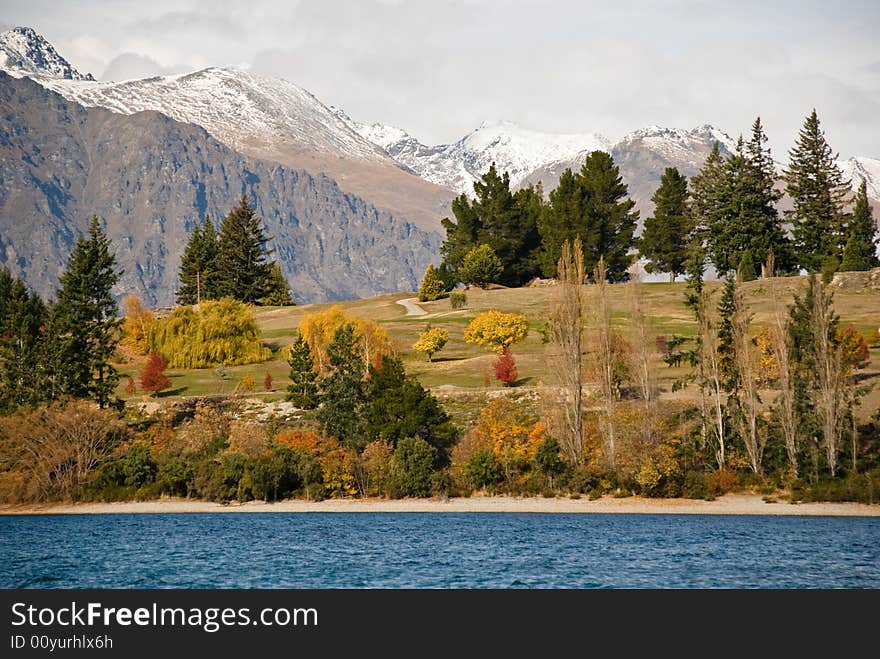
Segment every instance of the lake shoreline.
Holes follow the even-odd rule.
[[[0,515],[79,515],[102,514],[187,514],[210,513],[546,513],[751,515],[869,517],[880,517],[880,504],[813,502],[792,504],[784,499],[768,503],[761,495],[741,494],[728,494],[711,501],[688,499],[655,499],[636,497],[618,498],[607,496],[595,500],[563,498],[476,497],[439,499],[330,499],[322,501],[290,500],[275,503],[253,502],[222,504],[197,500],[172,498],[149,501],[98,503],[58,503],[50,504],[0,505]]]

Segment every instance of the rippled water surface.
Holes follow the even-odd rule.
[[[0,516],[0,588],[407,588],[880,588],[880,518],[594,514],[250,513],[38,516]]]

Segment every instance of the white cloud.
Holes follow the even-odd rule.
[[[24,3],[0,0],[0,13],[6,22],[29,25],[44,33],[77,68],[96,73],[122,71],[121,54],[136,53],[142,70],[166,71],[248,63],[257,72],[284,77],[312,91],[324,102],[341,106],[357,119],[397,124],[428,143],[456,139],[486,119],[505,118],[539,129],[570,132],[599,131],[613,138],[650,123],[688,128],[708,121],[734,135],[748,129],[755,115],[762,115],[777,157],[783,156],[793,142],[804,116],[816,106],[833,147],[845,155],[880,156],[880,72],[876,43],[880,4],[870,0],[847,0],[836,3],[750,0],[734,3],[693,0],[648,3],[631,0],[561,0],[552,4],[535,0],[450,0],[430,3],[399,0],[315,0],[287,1],[176,0],[58,3],[40,0]],[[129,71],[135,71],[135,60],[128,57]]]

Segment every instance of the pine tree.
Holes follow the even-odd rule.
[[[722,295],[718,305],[719,322],[718,327],[718,357],[725,390],[729,393],[734,390],[737,378],[736,368],[734,338],[734,317],[737,311],[736,280],[729,276],[725,280]]]
[[[471,249],[466,255],[459,270],[459,276],[464,283],[477,285],[481,288],[486,288],[491,284],[499,281],[503,270],[503,263],[488,244],[481,244]]]
[[[180,288],[177,294],[177,303],[188,305],[198,303],[203,300],[214,299],[218,298],[216,275],[216,261],[218,249],[218,237],[211,218],[206,215],[204,225],[195,227],[184,250],[179,271]]]
[[[458,438],[458,431],[436,398],[415,380],[406,374],[399,358],[383,356],[379,367],[371,366],[366,391],[366,403],[363,411],[366,435],[370,441],[380,440],[389,441],[396,446],[398,442],[408,437],[419,437],[437,450],[435,467],[445,466],[449,460],[449,452]]]
[[[627,197],[628,190],[610,154],[595,150],[589,155],[577,175],[567,171],[561,176],[559,185],[550,195],[550,202],[542,214],[539,226],[543,247],[541,261],[545,274],[554,273],[563,241],[580,237],[584,247],[586,270],[592,271],[600,258],[604,258],[609,282],[625,281],[631,260],[630,250],[634,245],[634,235],[638,214],[633,200]]]
[[[494,163],[474,186],[475,198],[471,202],[465,194],[453,201],[452,208],[456,221],[445,218],[442,223],[448,235],[441,248],[444,266],[460,279],[459,271],[468,252],[479,244],[488,244],[502,261],[502,271],[498,278],[498,282],[508,286],[520,286],[538,274],[537,256],[540,248],[540,237],[537,227],[542,205],[540,188],[526,188],[514,193],[510,191],[510,179],[507,173],[499,174]]]
[[[122,320],[117,317],[118,309],[112,291],[119,278],[110,241],[101,229],[97,216],[93,216],[87,236],[79,238],[70,256],[66,272],[62,275],[56,303],[51,307],[50,326],[52,360],[53,394],[93,399],[102,407],[109,405],[119,377],[110,361],[119,339],[118,330]]]
[[[777,263],[784,267],[789,252],[788,244],[774,205],[779,195],[773,188],[772,159],[762,145],[765,140],[759,119],[755,123],[753,139],[747,146],[740,137],[734,153],[721,164],[712,192],[713,196],[708,205],[709,211],[705,217],[705,236],[710,258],[718,273],[726,273],[736,268],[745,252],[751,252],[751,259],[764,262],[772,250]]]
[[[318,403],[318,396],[317,375],[314,369],[314,357],[310,348],[304,337],[300,334],[291,346],[288,353],[288,362],[291,368],[289,377],[291,381],[287,388],[287,400],[293,403],[298,409],[314,409]]]
[[[689,209],[691,217],[691,226],[692,230],[690,243],[702,247],[706,245],[709,225],[714,222],[714,218],[719,214],[719,200],[724,174],[725,160],[720,151],[719,143],[715,142],[709,155],[698,173],[690,180],[691,194]]]
[[[46,306],[37,294],[29,290],[21,280],[12,277],[7,269],[0,267],[0,410],[12,411],[22,405],[35,404],[46,398],[42,385],[44,332],[47,315]]]
[[[650,272],[669,272],[670,282],[674,282],[677,275],[684,272],[687,255],[688,238],[691,232],[691,224],[688,212],[688,200],[687,179],[675,168],[666,168],[661,179],[660,185],[652,197],[655,207],[653,216],[646,218],[642,235],[638,242],[640,254],[647,259],[646,270]]]
[[[742,253],[737,269],[737,281],[742,282],[752,281],[756,279],[756,273],[755,264],[753,259],[751,250],[747,250]]]
[[[327,349],[328,360],[331,370],[330,375],[321,379],[320,384],[322,404],[317,413],[317,418],[323,433],[337,439],[345,445],[362,450],[367,443],[363,418],[363,409],[366,402],[364,375],[364,361],[363,352],[353,324],[347,323],[339,327]]]
[[[790,163],[784,174],[787,192],[792,199],[793,209],[786,214],[791,224],[797,263],[800,267],[810,272],[816,272],[832,259],[840,260],[846,239],[844,204],[849,192],[849,187],[836,163],[837,156],[828,145],[815,110],[806,118],[796,145],[789,153]]]
[[[221,296],[227,296],[246,303],[258,303],[266,292],[267,283],[271,276],[271,267],[267,260],[267,239],[264,235],[260,219],[256,217],[255,210],[250,204],[247,196],[243,196],[238,206],[225,217],[220,225],[218,250],[216,261],[216,293]]]
[[[437,300],[446,296],[446,290],[445,286],[433,264],[429,264],[424,274],[418,293],[418,298],[420,302],[424,302]]]
[[[880,265],[880,261],[877,257],[877,241],[878,237],[877,226],[872,215],[872,210],[868,202],[866,181],[863,179],[857,193],[854,207],[848,229],[848,237],[840,267],[841,271],[864,271]]]
[[[269,264],[269,274],[264,286],[264,293],[259,302],[265,306],[294,306],[295,303],[291,296],[289,285],[282,273],[280,265],[276,260]]]

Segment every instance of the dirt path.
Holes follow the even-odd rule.
[[[407,311],[406,316],[422,316],[427,315],[427,312],[422,308],[416,304],[417,300],[416,296],[411,298],[409,298],[398,300],[396,303],[404,307]]]

